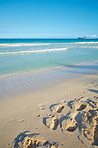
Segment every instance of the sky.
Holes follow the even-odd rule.
[[[98,0],[0,0],[0,38],[77,38],[78,36],[82,37],[85,36],[89,38],[98,38]]]

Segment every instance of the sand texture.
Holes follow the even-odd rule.
[[[15,96],[5,99],[0,100],[0,148],[36,148],[38,147],[45,148],[43,147],[52,148],[96,148],[98,145],[98,74],[90,74],[72,79],[54,86],[41,90],[31,93],[27,93]]]

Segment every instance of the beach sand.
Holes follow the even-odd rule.
[[[15,90],[17,85],[19,90],[19,84],[18,84],[19,78],[13,76],[14,82],[13,84],[15,88],[11,87],[11,78],[7,78],[6,81],[7,83],[2,83],[6,80],[3,78],[1,83],[4,84],[1,88],[2,92],[0,96],[0,148],[8,148],[15,147],[13,148],[28,147],[46,147],[57,148],[55,147],[62,148],[94,148],[98,146],[98,73],[93,74],[79,75],[76,79],[76,77],[57,83],[54,85],[50,85],[47,87],[41,89],[37,89],[36,91],[32,91],[28,92],[24,88],[22,93],[16,93],[15,95]],[[7,85],[9,86],[10,92],[10,94],[8,90]],[[4,90],[6,87],[5,93],[4,95]],[[41,84],[39,84],[40,88],[41,88]],[[22,86],[20,90],[22,91]]]

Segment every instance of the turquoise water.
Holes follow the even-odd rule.
[[[48,68],[52,68],[60,66],[68,66],[77,64],[85,62],[91,62],[98,61],[98,39],[85,39],[87,40],[81,39],[0,39],[0,73],[1,77],[3,75],[13,74],[19,72],[26,72],[34,70],[39,70],[44,68],[44,69]]]

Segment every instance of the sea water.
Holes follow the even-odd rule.
[[[0,39],[0,76],[10,75],[23,72],[27,72],[35,70],[38,70],[49,69],[61,66],[64,67],[72,66],[72,65],[84,63],[89,62],[94,62],[98,61],[98,39]]]

